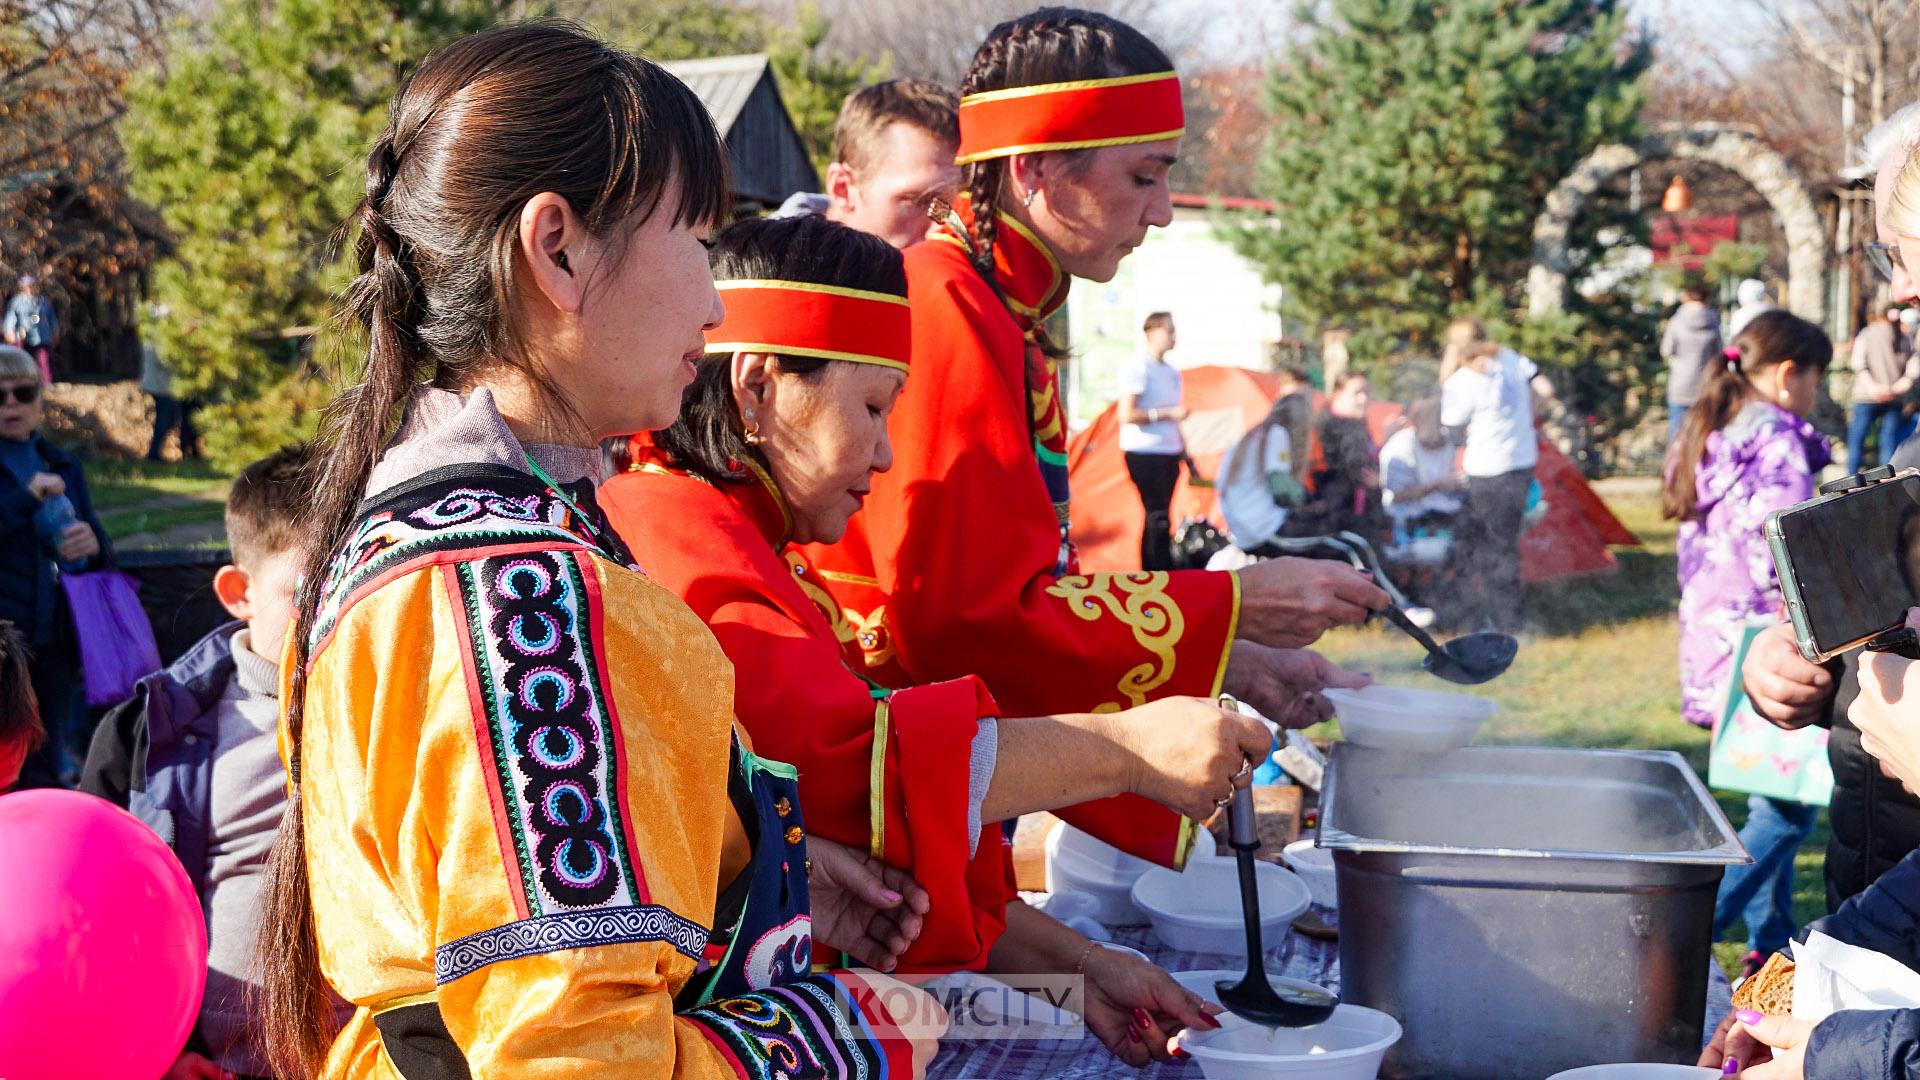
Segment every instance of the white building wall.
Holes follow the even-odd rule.
[[[1122,262],[1114,281],[1102,284],[1076,280],[1070,293],[1067,312],[1073,357],[1069,369],[1068,410],[1073,427],[1082,427],[1117,397],[1118,368],[1141,345],[1140,326],[1147,314],[1161,309],[1173,313],[1179,341],[1168,359],[1178,367],[1220,365],[1267,369],[1271,347],[1281,340],[1280,287],[1263,282],[1257,269],[1216,235],[1209,211],[1178,209],[1170,226],[1150,231],[1143,245]]]

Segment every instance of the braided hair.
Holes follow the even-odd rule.
[[[1173,63],[1159,47],[1135,28],[1108,15],[1076,8],[1047,7],[995,26],[975,54],[961,87],[962,97],[1010,88],[1172,71]],[[978,160],[967,167],[966,190],[973,215],[970,233],[974,265],[990,284],[994,282],[994,248],[997,237],[996,210],[1007,193],[1008,157]],[[1051,151],[1062,156],[1070,169],[1083,167],[1092,150]],[[1039,327],[1034,333],[1044,353],[1057,359],[1066,355]]]
[[[499,26],[462,39],[426,60],[399,89],[387,124],[366,157],[364,198],[335,241],[351,232],[358,273],[346,299],[347,314],[365,331],[368,349],[362,378],[330,405],[318,444],[306,532],[298,541],[303,560],[285,715],[290,797],[269,861],[259,941],[263,981],[253,1003],[275,1074],[289,1080],[318,1073],[333,1037],[305,858],[300,770],[309,637],[330,560],[349,538],[368,479],[412,391],[424,383],[459,391],[504,366],[515,370],[562,416],[573,410],[563,392],[535,369],[515,317],[517,222],[525,202],[546,191],[562,196],[597,238],[636,226],[656,212],[670,213],[679,226],[723,219],[729,202],[725,149],[703,105],[684,85],[655,65],[611,47],[570,23],[543,21]]]

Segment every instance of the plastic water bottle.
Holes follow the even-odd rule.
[[[56,551],[62,535],[69,527],[78,522],[77,513],[70,499],[64,494],[49,496],[42,501],[36,515],[36,529],[43,543],[50,552]],[[78,573],[84,566],[84,560],[78,561],[59,560],[56,555],[56,561],[63,573]]]

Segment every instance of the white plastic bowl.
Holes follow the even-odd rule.
[[[1314,839],[1306,838],[1287,845],[1283,850],[1283,857],[1287,866],[1307,885],[1313,903],[1330,908],[1337,908],[1338,902],[1333,852],[1317,847]]]
[[[1131,888],[1140,875],[1156,867],[1150,862],[1132,856],[1064,823],[1055,827],[1045,840],[1045,872],[1047,891],[1054,894],[1077,893],[1096,900],[1097,909],[1084,913],[1110,927],[1145,925],[1149,920],[1131,901]],[[1211,833],[1198,828],[1189,862],[1214,855],[1215,845]]]
[[[1570,1068],[1565,1072],[1556,1072],[1547,1080],[1696,1080],[1702,1076],[1719,1076],[1719,1068],[1702,1068],[1695,1065],[1589,1065],[1585,1068]]]
[[[1157,867],[1140,876],[1131,891],[1132,903],[1148,917],[1160,942],[1175,950],[1245,956],[1245,928],[1239,892],[1237,861],[1234,857],[1194,856],[1183,874]],[[1309,888],[1295,875],[1281,867],[1261,860],[1255,864],[1260,898],[1263,943],[1270,947],[1280,942],[1290,923],[1311,905]]]
[[[1210,1031],[1183,1030],[1177,1038],[1209,1080],[1252,1080],[1275,1077],[1300,1078],[1304,1080],[1373,1080],[1388,1049],[1402,1037],[1402,1026],[1389,1014],[1357,1005],[1341,1004],[1328,1021],[1311,1027],[1273,1030],[1224,1014],[1221,1029]],[[1238,982],[1245,972],[1230,970],[1173,972],[1176,981],[1210,1001],[1218,1002],[1217,981]],[[1315,989],[1315,984],[1270,974],[1273,983]]]
[[[1468,745],[1486,720],[1498,712],[1498,705],[1485,698],[1462,694],[1376,685],[1359,690],[1329,689],[1322,692],[1335,709],[1343,736],[1351,742],[1374,749],[1438,755]]]

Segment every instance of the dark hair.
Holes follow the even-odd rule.
[[[1305,368],[1295,364],[1282,364],[1276,367],[1275,372],[1282,380],[1296,382],[1311,386],[1311,375]]]
[[[699,98],[659,66],[607,45],[572,24],[543,21],[498,26],[465,38],[436,53],[411,74],[394,99],[388,124],[370,149],[365,168],[366,192],[353,221],[358,274],[348,296],[348,311],[368,335],[369,349],[363,380],[336,399],[325,419],[308,509],[298,626],[311,626],[331,556],[349,537],[368,477],[411,392],[422,383],[465,390],[498,364],[517,369],[562,415],[573,408],[565,394],[534,370],[515,316],[515,255],[520,207],[544,191],[562,195],[593,235],[610,237],[664,211],[681,225],[721,220],[729,205],[725,148]],[[300,764],[309,638],[296,634],[286,712],[290,799],[270,858],[259,946],[264,972],[258,1000],[262,1041],[281,1077],[306,1077],[318,1072],[331,1041],[331,1010],[321,973],[304,849]]]
[[[313,456],[310,444],[303,443],[282,449],[246,467],[234,480],[225,509],[225,529],[232,562],[244,568],[252,568],[258,561],[298,548],[310,502]]]
[[[816,215],[743,220],[721,231],[713,241],[710,258],[715,281],[750,279],[797,281],[906,296],[906,280],[901,252],[882,239]],[[670,427],[653,435],[654,443],[678,466],[713,483],[738,482],[752,478],[740,465],[748,460],[766,464],[758,449],[748,444],[732,398],[730,353],[708,353],[684,397],[680,415]],[[776,372],[811,377],[832,362],[817,357],[777,355]],[[627,439],[620,438],[608,447],[616,471],[623,471],[631,465]]]
[[[1105,14],[1065,7],[1047,7],[996,25],[976,52],[961,87],[962,97],[1012,88],[1171,71],[1174,65],[1163,50],[1132,26]],[[974,264],[990,284],[995,281],[993,252],[997,231],[996,211],[1008,172],[1007,157],[978,161],[967,167],[966,189],[973,215]],[[1067,355],[1038,327],[1034,338],[1044,354],[1059,359]],[[1090,150],[1056,151],[1072,162],[1084,161]]]
[[[1156,311],[1147,315],[1143,321],[1142,328],[1143,332],[1150,331],[1158,327],[1164,327],[1172,324],[1172,316],[1170,312],[1162,311]]]
[[[1366,380],[1370,381],[1370,377],[1363,371],[1357,369],[1349,368],[1341,373],[1328,387],[1329,392],[1336,393],[1343,391],[1355,381]]]
[[[958,95],[950,88],[925,80],[901,78],[884,81],[865,87],[846,99],[836,120],[832,158],[859,171],[872,165],[880,153],[879,141],[890,124],[902,123],[924,131],[948,146],[958,147]]]
[[[1736,338],[1725,359],[1711,362],[1704,386],[1687,414],[1668,459],[1662,501],[1666,519],[1689,521],[1697,515],[1696,472],[1710,434],[1725,428],[1754,395],[1751,378],[1787,360],[1824,372],[1832,360],[1832,343],[1820,326],[1778,308],[1754,317]]]
[[[1707,299],[1708,291],[1704,285],[1697,283],[1689,283],[1681,289],[1683,298],[1688,301],[1703,302]]]
[[[31,680],[28,649],[22,636],[11,621],[0,620],[0,747],[18,741],[24,736],[27,751],[31,752],[44,742],[45,737]]]

